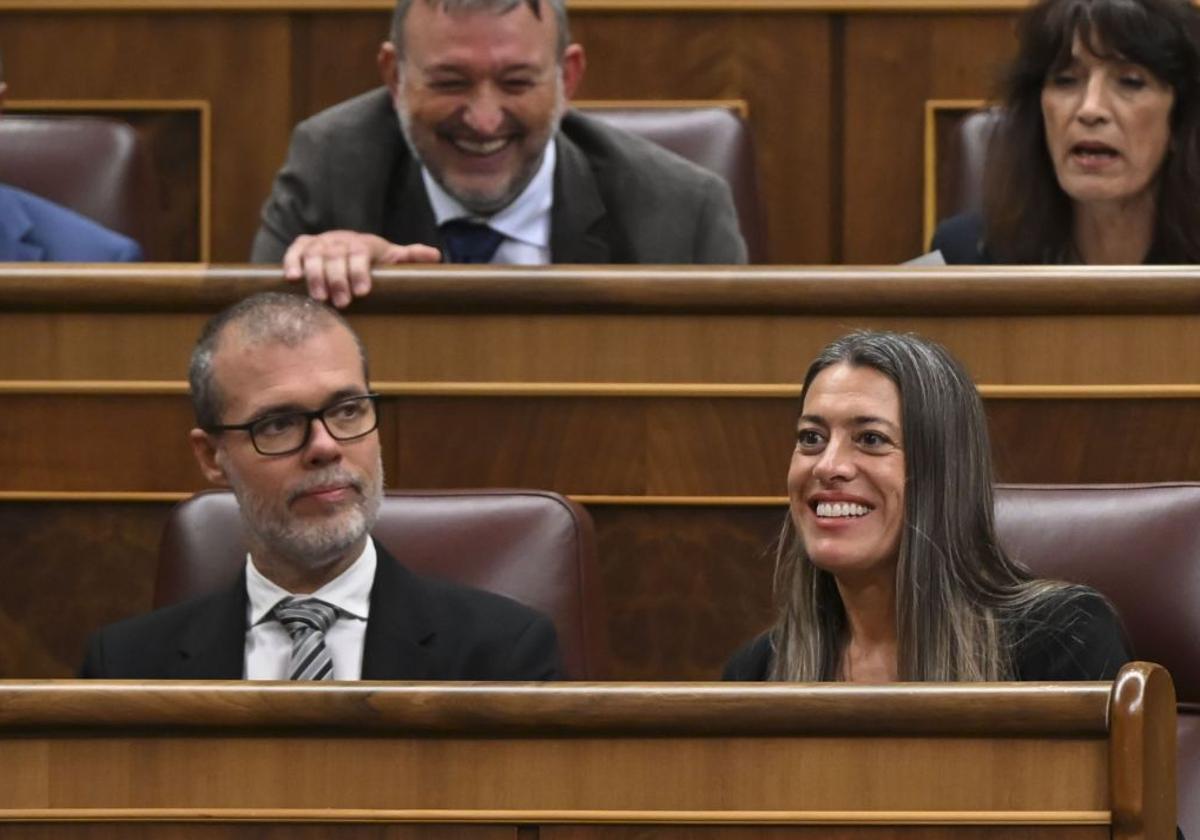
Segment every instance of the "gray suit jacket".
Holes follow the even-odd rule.
[[[576,112],[567,113],[556,138],[558,152],[551,226],[551,255],[554,263],[745,264],[747,256],[728,185],[718,176],[643,139],[609,127]],[[288,156],[265,205],[250,259],[255,262],[279,262],[290,243],[299,235],[341,229],[373,233],[400,244],[422,243],[442,247],[417,161],[404,140],[387,91],[380,88],[335,106],[301,123],[294,131]]]

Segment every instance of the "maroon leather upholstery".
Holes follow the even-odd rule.
[[[1137,658],[1163,664],[1172,674],[1179,703],[1178,743],[1179,823],[1187,837],[1200,837],[1200,483],[1144,485],[1001,485],[997,490],[997,532],[1005,549],[1040,575],[1090,584],[1114,602],[1125,624]]]
[[[607,674],[607,645],[594,552],[594,536],[590,517],[583,509],[557,494],[537,491],[503,490],[455,490],[420,492],[387,492],[373,534],[394,556],[411,570],[504,594],[542,611],[556,623],[566,674],[571,679],[601,679]],[[160,545],[154,605],[163,606],[228,585],[246,560],[240,518],[233,494],[227,491],[204,491],[177,505],[170,514]]]
[[[759,190],[753,140],[749,127],[735,110],[719,106],[680,107],[580,108],[582,113],[649,140],[721,176],[730,186],[751,263],[764,262],[767,255],[765,222]]]
[[[0,120],[0,182],[24,189],[71,209],[140,242],[144,242],[152,204],[148,199],[148,165],[138,133],[128,123],[112,118],[85,116],[41,116],[6,113]]]
[[[947,154],[953,156],[954,165],[948,175],[952,180],[947,186],[946,194],[951,202],[948,206],[938,208],[941,219],[963,212],[982,210],[983,184],[988,148],[993,134],[1001,119],[1001,112],[998,107],[971,112],[959,124],[956,134],[954,148],[947,150]]]

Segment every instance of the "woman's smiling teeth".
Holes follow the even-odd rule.
[[[846,502],[817,502],[815,509],[816,515],[821,518],[858,517],[864,516],[870,512],[871,508],[861,504]]]

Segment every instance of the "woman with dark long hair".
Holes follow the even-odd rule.
[[[941,346],[912,335],[858,331],[831,343],[810,366],[804,381],[795,447],[788,475],[789,512],[777,548],[775,586],[777,617],[774,626],[734,656],[725,670],[726,679],[876,682],[896,681],[1111,680],[1130,656],[1119,620],[1105,598],[1087,587],[1038,579],[1004,553],[994,536],[992,474],[986,420],[977,390],[960,364]]]
[[[1001,117],[988,149],[982,214],[965,214],[940,223],[932,244],[951,263],[1093,264],[1200,263],[1200,12],[1187,0],[1041,0],[1020,18],[1018,55],[1008,75]]]

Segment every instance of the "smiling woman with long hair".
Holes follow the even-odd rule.
[[[1042,0],[1026,12],[1019,23],[1019,52],[1008,75],[1001,118],[989,145],[985,170],[982,214],[964,214],[940,223],[932,244],[950,263],[1200,263],[1200,12],[1187,0]]]
[[[992,476],[986,421],[978,392],[960,364],[941,346],[912,335],[857,331],[830,344],[811,365],[804,380],[796,444],[788,473],[789,512],[777,548],[775,586],[777,617],[773,627],[734,656],[725,670],[726,679],[877,682],[896,681],[1111,680],[1130,656],[1119,620],[1105,598],[1087,587],[1038,579],[1004,553],[994,536]]]

